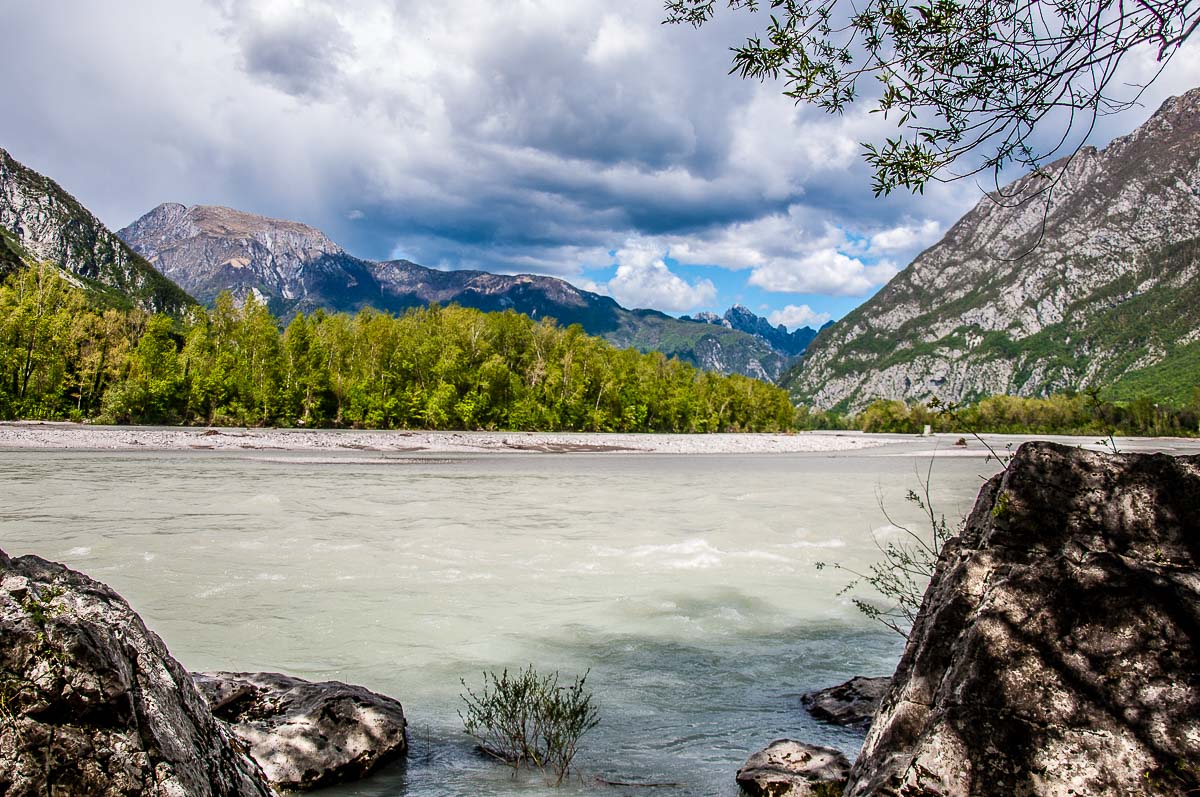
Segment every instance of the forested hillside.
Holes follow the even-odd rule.
[[[0,418],[89,419],[119,423],[174,423],[267,426],[349,426],[379,428],[582,430],[593,431],[774,431],[793,427],[793,409],[784,390],[747,377],[718,375],[663,356],[619,349],[574,327],[564,328],[513,312],[487,313],[455,306],[411,309],[399,317],[368,309],[355,314],[298,314],[282,332],[277,319],[251,295],[240,308],[227,293],[218,297],[211,311],[196,307],[183,321],[142,311],[92,308],[87,292],[68,283],[55,267],[46,265],[18,270],[0,288]]]

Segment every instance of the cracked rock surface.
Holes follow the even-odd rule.
[[[85,575],[34,556],[11,558],[0,550],[0,796],[19,797],[62,795],[77,797],[270,797],[273,793],[255,763],[237,749],[210,711],[185,669],[169,655],[163,643],[115,591]]]
[[[406,722],[401,703],[363,688],[335,681],[313,682],[277,673],[243,673],[215,672],[194,674],[198,687],[208,700],[214,713],[245,746],[273,786],[289,789],[310,789],[359,778],[407,751]]]
[[[1200,788],[1200,457],[1100,454],[1048,442],[1023,445],[1007,469],[984,486],[962,534],[945,548],[893,680],[851,774],[845,795],[990,795],[1016,797],[1024,795],[1183,794]]]

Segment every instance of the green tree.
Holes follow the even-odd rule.
[[[875,171],[874,188],[877,196],[901,187],[920,192],[930,180],[954,179],[988,170],[997,175],[1009,163],[1036,170],[1048,159],[1081,144],[1098,116],[1135,105],[1143,89],[1116,81],[1121,62],[1134,51],[1151,50],[1162,68],[1200,23],[1200,6],[1187,0],[1144,0],[1126,4],[1101,0],[863,0],[728,0],[728,7],[753,13],[769,7],[765,30],[734,49],[733,70],[746,78],[783,81],[785,95],[839,113],[866,91],[874,98],[874,110],[895,119],[901,132],[895,137],[864,145],[866,159]],[[712,18],[718,0],[666,0],[667,21],[700,26]],[[966,155],[973,157],[952,173],[950,167]],[[1034,139],[1035,129],[1050,144],[1041,147]]]
[[[162,314],[150,317],[136,347],[129,356],[127,373],[124,379],[109,389],[104,398],[102,414],[106,419],[119,423],[175,423],[181,419],[187,402],[186,384],[179,354],[173,319]]]
[[[47,418],[61,417],[69,403],[68,390],[74,380],[71,372],[76,364],[68,358],[75,324],[87,311],[83,292],[66,281],[59,269],[49,264],[38,264],[15,273],[0,288],[0,408],[8,417]]]

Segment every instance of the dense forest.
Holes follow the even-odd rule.
[[[707,373],[659,354],[618,349],[574,326],[565,328],[513,312],[486,313],[454,306],[413,309],[398,317],[368,309],[354,315],[322,313],[295,317],[284,330],[264,305],[251,298],[240,307],[224,293],[211,309],[193,308],[184,320],[127,309],[94,307],[85,288],[70,283],[59,269],[47,265],[18,271],[0,287],[0,418],[95,420],[110,423],[455,429],[498,429],[665,432],[776,431],[794,428],[794,410],[783,390],[750,378]]]
[[[931,426],[934,431],[1041,434],[1194,435],[1200,433],[1200,386],[1187,406],[1171,406],[1148,397],[1118,403],[1105,400],[1099,390],[1037,398],[994,396],[954,409],[897,401],[877,401],[856,415],[794,409],[783,390],[747,377],[714,375],[660,354],[617,348],[572,326],[565,328],[513,312],[485,313],[455,306],[412,309],[399,317],[368,309],[353,315],[323,313],[297,316],[285,327],[253,297],[240,306],[224,293],[211,309],[192,308],[184,319],[122,307],[98,306],[96,296],[49,264],[15,272],[0,287],[0,419],[86,420],[115,423],[322,427],[687,432],[827,429],[910,434]]]

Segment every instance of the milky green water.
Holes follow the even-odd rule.
[[[35,552],[104,580],[126,597],[184,665],[192,669],[270,670],[357,683],[401,699],[410,719],[411,755],[370,779],[323,795],[521,795],[580,794],[735,795],[734,773],[751,752],[784,735],[856,752],[859,734],[816,722],[801,709],[799,695],[859,675],[891,674],[901,651],[900,638],[862,618],[838,591],[846,574],[814,568],[817,561],[837,561],[861,570],[878,556],[871,534],[891,534],[879,501],[898,519],[917,520],[902,498],[929,461],[887,450],[831,455],[686,456],[609,454],[438,456],[0,451],[0,546],[13,556]],[[585,739],[578,762],[581,778],[558,792],[475,755],[457,717],[462,678],[477,686],[481,671],[529,664],[574,674],[589,671],[603,723]],[[997,468],[978,459],[945,459],[933,467],[934,500],[953,518],[969,509],[983,477]],[[678,784],[649,790],[595,785],[595,779]]]

